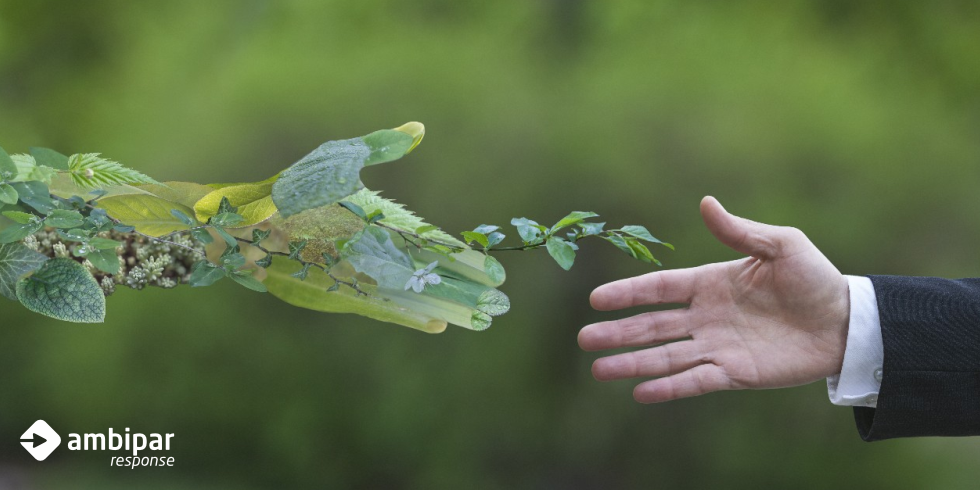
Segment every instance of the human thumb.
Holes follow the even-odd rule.
[[[727,246],[741,253],[762,259],[772,259],[781,254],[789,228],[774,226],[756,222],[730,214],[724,208],[714,197],[707,196],[700,202],[700,212],[707,228],[718,240]]]

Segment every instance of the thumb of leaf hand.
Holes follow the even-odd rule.
[[[727,246],[741,253],[761,259],[772,259],[780,255],[786,228],[769,225],[753,221],[729,214],[715,197],[707,196],[702,199],[700,206],[700,212],[707,228],[718,240]]]

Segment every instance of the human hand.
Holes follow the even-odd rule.
[[[592,292],[591,303],[597,310],[615,310],[633,306],[672,303],[689,303],[687,308],[642,313],[628,318],[589,325],[581,330],[577,339],[584,350],[591,351],[627,347],[655,346],[595,360],[592,369],[595,379],[603,381],[640,377],[658,377],[638,384],[634,390],[634,398],[641,403],[662,402],[721,390],[778,388],[805,384],[840,373],[845,348],[850,308],[848,284],[845,278],[802,232],[794,228],[766,225],[731,215],[711,196],[701,201],[701,213],[708,229],[720,242],[750,257],[688,269],[661,271],[605,284]]]

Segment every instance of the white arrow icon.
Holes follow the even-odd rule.
[[[44,420],[37,420],[21,437],[21,444],[36,460],[41,461],[45,460],[61,443],[61,438]]]

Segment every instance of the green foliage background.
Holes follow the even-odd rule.
[[[504,224],[515,215],[553,222],[570,209],[596,210],[614,225],[639,222],[679,249],[657,255],[672,269],[738,257],[713,240],[697,216],[699,198],[712,193],[738,215],[802,228],[844,273],[980,276],[980,63],[980,7],[968,2],[888,2],[476,1],[443,0],[330,2],[300,1],[132,2],[0,1],[0,142],[11,152],[38,145],[70,152],[98,152],[164,181],[258,181],[284,168],[327,139],[348,138],[415,119],[427,124],[426,143],[402,162],[364,170],[365,182],[449,230],[466,230],[481,222]],[[632,382],[597,383],[588,372],[594,355],[578,351],[575,334],[584,324],[617,316],[591,311],[586,300],[592,287],[648,269],[603,243],[587,244],[571,272],[561,271],[544,252],[503,256],[513,310],[481,334],[454,328],[436,337],[357,317],[308,312],[226,283],[205,289],[122,291],[111,297],[105,325],[74,325],[49,320],[10,302],[0,305],[0,486],[22,484],[29,488],[388,488],[841,488],[972,488],[978,477],[976,439],[932,439],[861,443],[848,409],[830,406],[822,383],[780,391],[722,393],[655,407],[632,402]],[[39,417],[62,433],[107,431],[174,432],[175,468],[110,469],[107,452],[57,452],[42,464],[31,459],[16,440]]]

